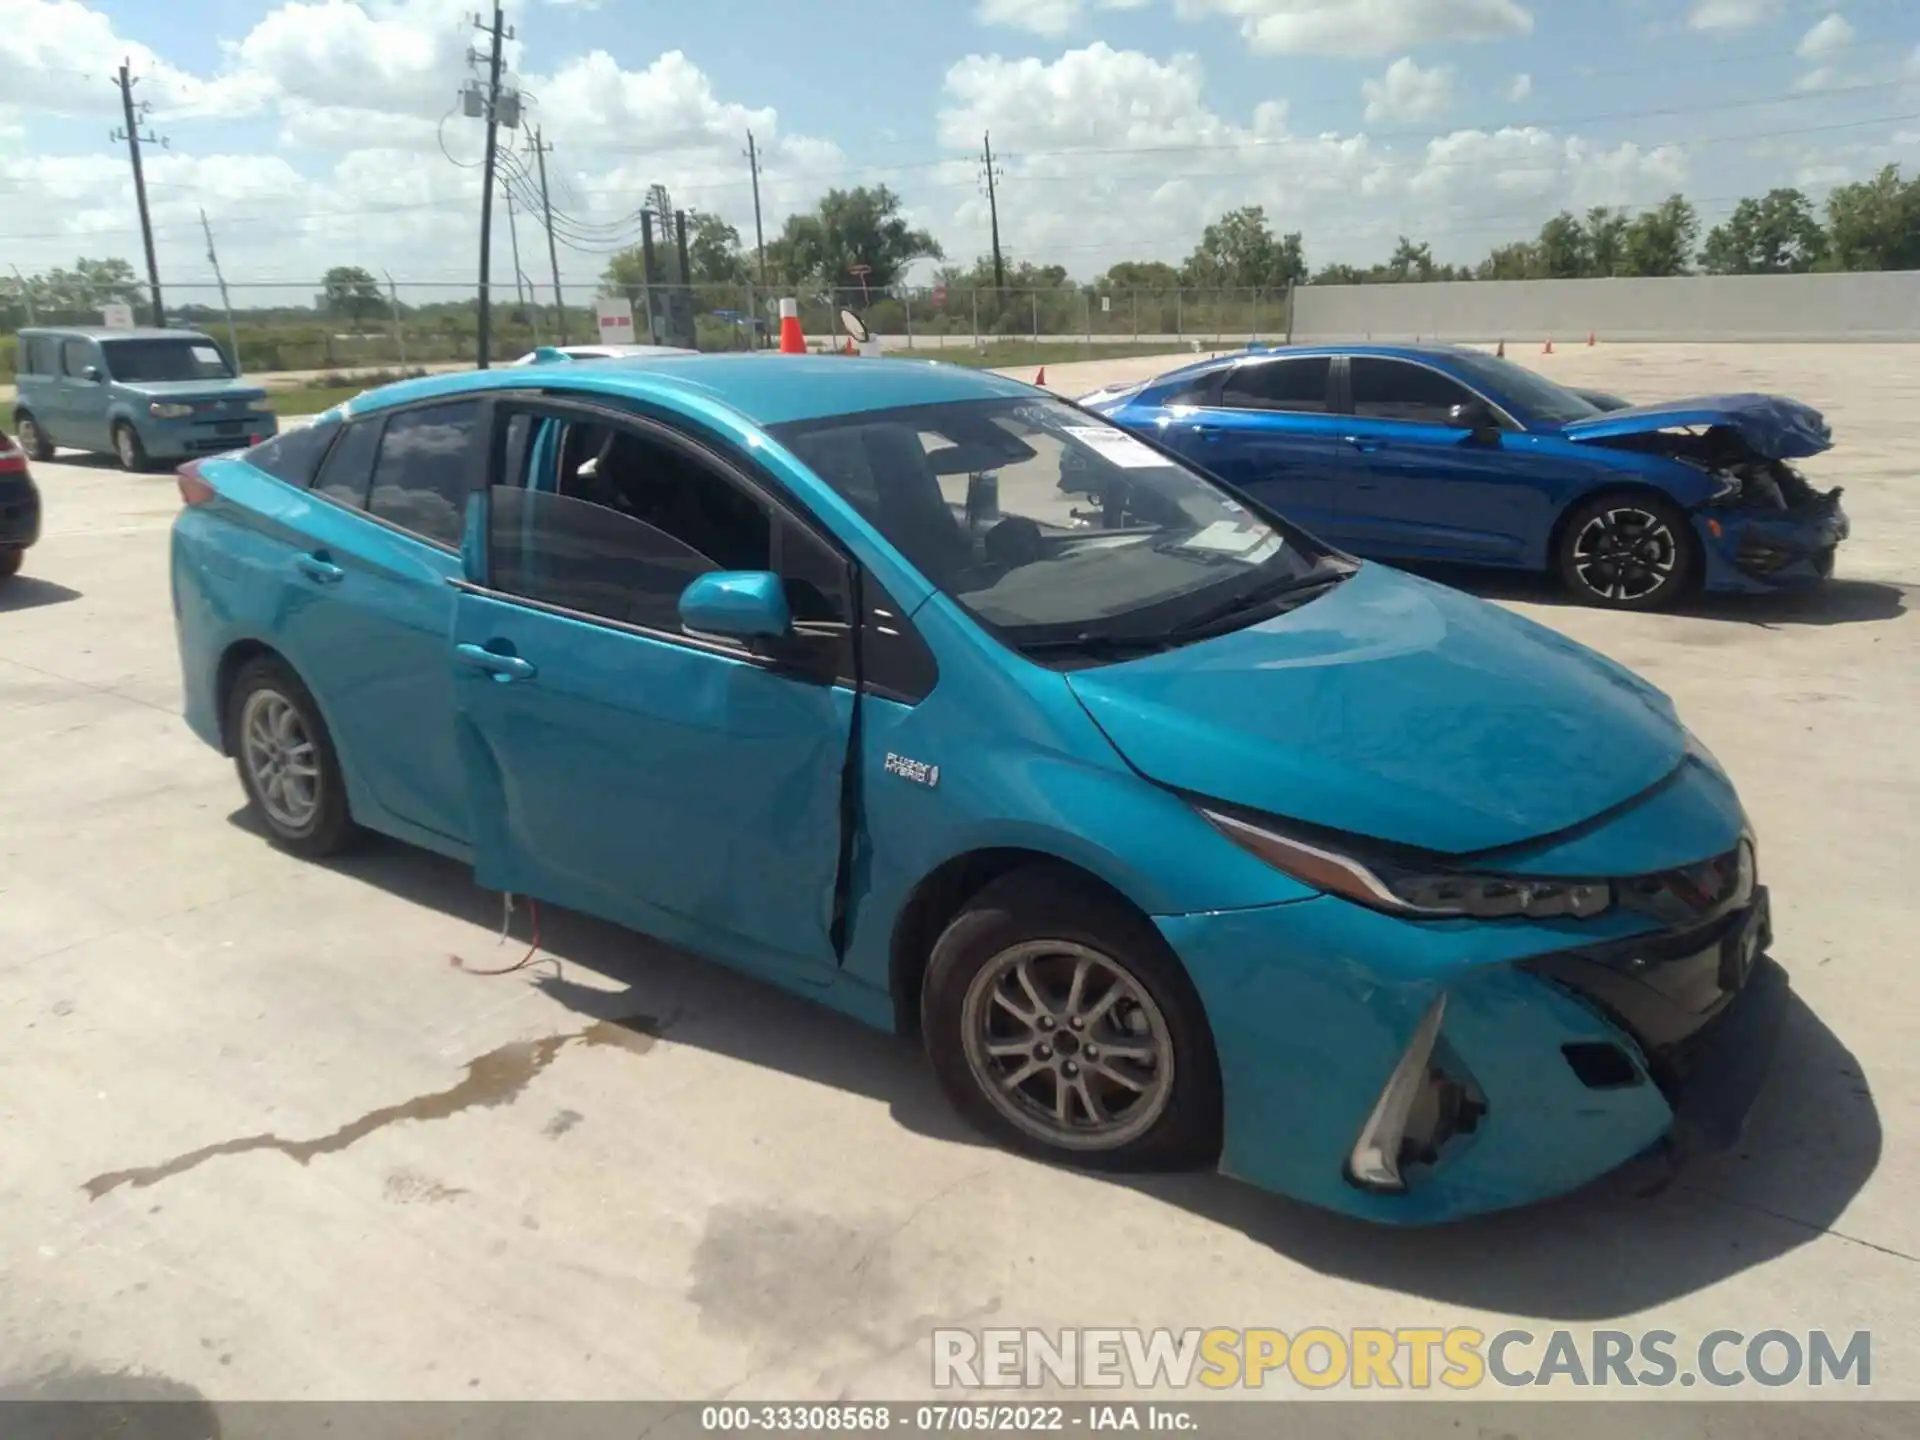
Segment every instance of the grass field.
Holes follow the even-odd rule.
[[[352,397],[371,387],[367,385],[343,386],[307,386],[269,392],[269,399],[276,414],[282,416],[302,416],[316,414]]]

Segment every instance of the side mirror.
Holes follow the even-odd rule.
[[[1478,400],[1452,406],[1449,411],[1449,423],[1453,426],[1470,432],[1476,436],[1498,436],[1499,426],[1490,408]]]
[[[792,633],[791,616],[781,578],[770,572],[721,572],[706,573],[689,583],[677,604],[680,618],[687,631],[745,641],[783,639]]]
[[[101,378],[101,371],[97,365],[87,365],[83,369],[81,378],[92,383],[98,383]]]

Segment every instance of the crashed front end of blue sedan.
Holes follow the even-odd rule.
[[[1393,915],[1330,893],[1292,905],[1161,919],[1161,930],[1186,960],[1206,1003],[1229,1085],[1222,1170],[1250,1183],[1372,1221],[1421,1226],[1524,1205],[1575,1190],[1642,1158],[1673,1166],[1734,1145],[1768,1072],[1789,995],[1785,972],[1767,956],[1773,920],[1753,841],[1726,779],[1705,753],[1692,753],[1657,791],[1555,852],[1504,858],[1478,902],[1496,913],[1440,920]],[[1705,860],[1623,878],[1557,878],[1640,847],[1673,824],[1690,835],[1711,816],[1729,843]],[[1296,964],[1247,964],[1257,955],[1288,955]],[[1271,832],[1250,821],[1256,845]]]

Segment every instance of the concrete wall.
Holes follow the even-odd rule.
[[[1298,287],[1295,292],[1294,341],[1435,339],[1468,342],[1578,340],[1592,332],[1612,341],[1920,341],[1920,271],[1764,276],[1704,276]]]

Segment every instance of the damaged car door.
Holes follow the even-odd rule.
[[[841,869],[843,784],[854,714],[848,566],[835,548],[731,463],[672,428],[610,411],[546,400],[503,400],[494,407],[495,469],[470,533],[451,651],[462,754],[473,799],[476,877],[484,886],[551,899],[760,970],[831,972]],[[692,633],[680,622],[679,600],[691,581],[714,572],[772,572],[782,579],[791,616],[814,630],[817,644],[785,650]]]

